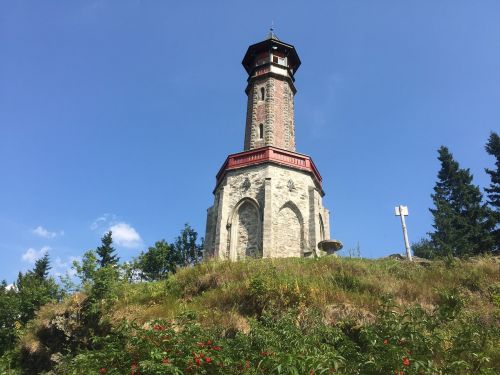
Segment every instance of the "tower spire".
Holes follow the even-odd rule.
[[[272,19],[271,25],[269,29],[269,33],[268,34],[267,39],[272,39],[279,40],[275,33],[274,32],[275,28],[274,27],[274,22]]]
[[[242,62],[245,69],[249,75],[245,92],[248,96],[247,115],[245,133],[244,150],[250,150],[267,146],[271,146],[295,152],[294,96],[296,92],[294,84],[294,75],[300,64],[300,60],[294,46],[278,40],[274,33],[274,22],[270,29],[269,37],[263,41],[250,46]]]

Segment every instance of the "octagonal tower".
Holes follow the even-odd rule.
[[[280,41],[272,31],[265,40],[249,46],[242,63],[248,75],[246,91],[248,99],[244,146],[244,152],[229,155],[217,174],[213,206],[208,209],[205,242],[205,256],[234,260],[265,257],[305,257],[325,254],[317,244],[330,238],[329,211],[323,207],[322,199],[324,195],[321,176],[310,156],[295,152],[294,96],[296,92],[294,76],[301,63],[294,46]]]
[[[248,48],[242,63],[248,74],[248,84],[245,91],[248,96],[247,114],[244,149],[249,150],[265,146],[271,146],[295,152],[294,100],[296,90],[294,84],[294,74],[300,65],[300,60],[293,46],[278,40],[272,32],[267,39]]]

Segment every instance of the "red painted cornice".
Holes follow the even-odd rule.
[[[271,163],[285,166],[290,168],[304,171],[310,173],[313,179],[322,196],[323,195],[322,184],[322,178],[312,159],[309,156],[281,149],[269,146],[260,148],[229,155],[216,176],[217,186],[221,183],[227,171],[238,169],[265,163]]]

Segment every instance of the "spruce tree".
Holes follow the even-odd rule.
[[[430,234],[433,247],[439,256],[468,256],[490,251],[492,243],[488,224],[488,210],[482,203],[482,195],[479,188],[471,183],[473,178],[468,169],[461,169],[458,163],[454,160],[452,155],[446,147],[442,146],[438,151],[441,168],[438,174],[438,179],[432,197],[435,207],[430,210],[434,217],[434,233]]]
[[[500,138],[496,132],[492,132],[485,147],[486,151],[495,158],[495,163],[496,169],[485,169],[486,173],[490,175],[491,182],[488,188],[485,188],[488,199],[487,203],[488,203],[490,210],[490,218],[492,230],[492,234],[494,239],[494,251],[500,251]]]
[[[33,274],[40,279],[45,280],[51,267],[50,266],[49,254],[46,252],[43,257],[37,260],[36,260],[34,269],[33,270]]]
[[[108,231],[101,239],[101,246],[97,247],[96,251],[99,257],[100,257],[99,262],[100,266],[103,267],[110,265],[116,265],[120,259],[114,254],[115,250],[112,246],[112,232]]]

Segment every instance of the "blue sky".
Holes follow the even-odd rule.
[[[500,1],[419,0],[415,1],[356,0],[328,1],[154,1],[150,0],[28,1],[0,1],[0,252],[0,279],[14,280],[19,270],[31,269],[33,260],[47,248],[53,259],[53,274],[65,272],[71,260],[96,247],[103,232],[113,227],[119,257],[125,260],[137,255],[140,250],[163,238],[172,241],[187,221],[204,236],[206,208],[212,204],[215,175],[228,154],[242,151],[246,105],[244,90],[247,76],[240,63],[248,45],[263,40],[272,20],[279,38],[295,45],[303,63],[296,75],[296,151],[311,155],[324,178],[325,205],[331,210],[332,237],[342,240],[348,249],[359,243],[363,257],[377,257],[404,251],[400,223],[393,215],[394,205],[408,205],[410,212],[407,222],[411,242],[431,231],[430,197],[438,169],[437,147],[447,145],[461,165],[471,169],[475,183],[483,187],[490,182],[483,170],[494,162],[483,150],[490,131],[500,129]]]

